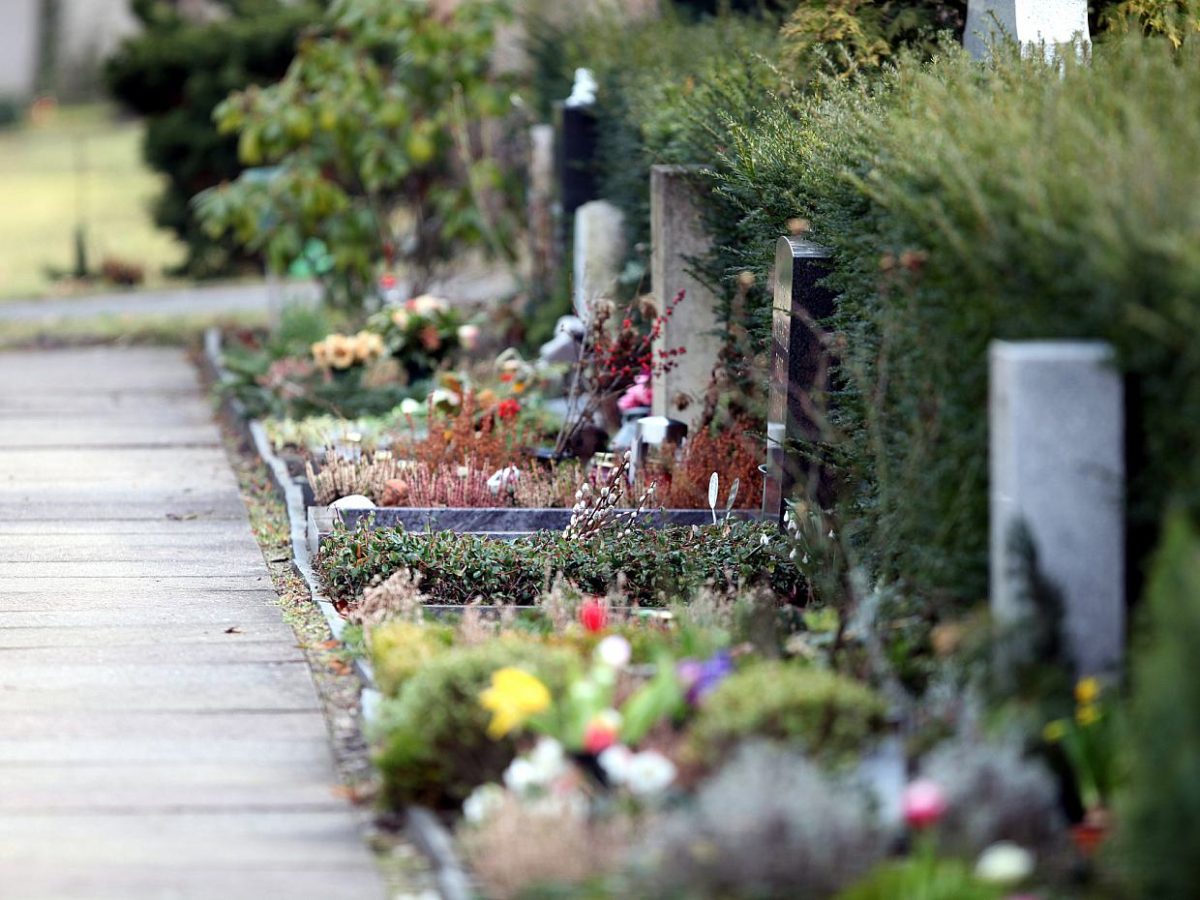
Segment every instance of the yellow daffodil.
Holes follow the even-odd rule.
[[[506,667],[493,672],[491,686],[480,693],[480,704],[493,715],[488,728],[488,736],[497,740],[507,735],[524,724],[531,717],[547,709],[551,702],[550,692],[542,682],[533,675],[523,670],[512,667]]]
[[[1092,677],[1082,679],[1078,682],[1075,688],[1075,699],[1080,706],[1085,706],[1094,704],[1099,697],[1101,692],[1100,684],[1096,678]]]
[[[1078,707],[1075,716],[1077,723],[1082,727],[1088,727],[1094,724],[1100,720],[1101,716],[1100,712],[1097,706],[1093,704],[1086,704]]]

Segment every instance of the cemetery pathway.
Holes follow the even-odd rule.
[[[194,370],[180,349],[97,349],[0,354],[0,895],[15,900],[137,898],[380,898],[384,889],[352,810],[334,794],[336,779],[324,719],[306,660],[273,604],[271,581]]]

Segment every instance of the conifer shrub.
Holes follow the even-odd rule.
[[[317,2],[288,3],[283,0],[223,0],[225,15],[200,23],[186,19],[169,4],[137,0],[132,7],[143,23],[143,32],[126,40],[106,65],[105,76],[109,91],[124,107],[148,119],[143,151],[147,163],[166,177],[166,187],[153,206],[156,223],[175,232],[189,246],[185,269],[189,275],[206,276],[225,273],[252,259],[230,241],[211,238],[200,226],[190,205],[193,195],[241,173],[236,137],[220,134],[212,118],[214,109],[231,91],[272,82],[282,76],[293,57],[298,35],[316,16]]]
[[[1118,804],[1118,848],[1135,896],[1180,900],[1193,896],[1200,879],[1200,834],[1195,827],[1195,812],[1200,806],[1200,669],[1195,650],[1200,640],[1200,533],[1189,518],[1177,511],[1167,520],[1146,593],[1139,639],[1135,642],[1128,747],[1129,780],[1126,798]]]

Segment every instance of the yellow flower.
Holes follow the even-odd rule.
[[[354,349],[357,360],[365,363],[382,356],[384,352],[384,344],[381,336],[372,332],[364,330],[357,333],[354,339]]]
[[[1091,726],[1100,720],[1101,716],[1100,712],[1097,706],[1093,704],[1086,704],[1080,706],[1077,710],[1075,716],[1077,722],[1080,726],[1085,727]]]
[[[329,362],[328,349],[325,341],[319,341],[311,345],[312,356],[315,363],[319,368],[324,369],[329,368]]]
[[[495,740],[502,738],[521,726],[532,716],[547,709],[551,702],[550,692],[541,681],[529,673],[513,667],[505,667],[493,673],[491,685],[480,694],[480,704],[494,715],[488,729],[488,735]]]
[[[394,310],[391,314],[391,320],[394,326],[402,330],[406,328],[409,320],[409,314],[404,308]]]
[[[1043,730],[1043,739],[1048,743],[1057,743],[1063,739],[1066,735],[1066,724],[1061,720],[1055,720],[1048,723]]]
[[[1081,706],[1093,705],[1098,698],[1101,692],[1100,684],[1096,678],[1092,677],[1082,679],[1078,682],[1075,688],[1075,696],[1077,703]]]
[[[355,363],[356,359],[355,345],[351,338],[340,334],[334,334],[326,338],[327,351],[330,363],[336,369],[347,369]]]

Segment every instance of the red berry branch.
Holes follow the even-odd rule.
[[[678,357],[685,354],[686,348],[655,349],[655,345],[662,337],[664,326],[686,294],[682,289],[649,323],[649,329],[643,333],[637,328],[631,315],[627,315],[617,324],[612,322],[615,310],[613,303],[601,301],[594,305],[592,319],[575,370],[572,397],[583,396],[583,404],[578,414],[569,418],[560,432],[556,447],[558,454],[564,451],[583,427],[594,421],[596,413],[610,400],[618,396],[630,386],[638,375],[646,374],[654,378],[678,366]]]

